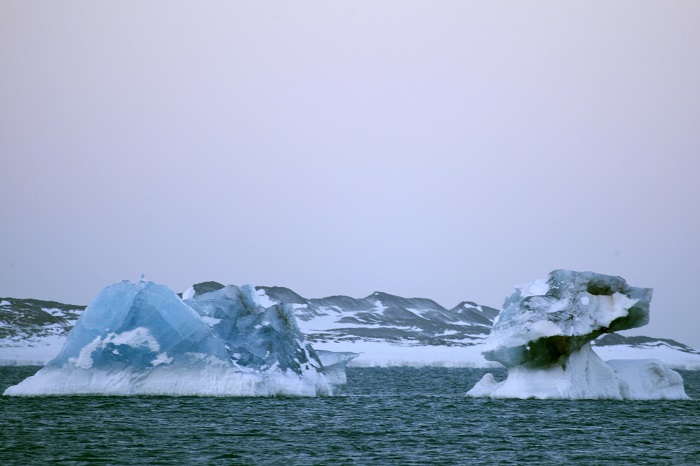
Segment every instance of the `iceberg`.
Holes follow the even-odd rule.
[[[345,369],[350,362],[359,356],[359,353],[349,352],[342,352],[322,350],[317,350],[317,354],[326,371],[326,375],[332,384],[339,386],[347,384],[347,378]]]
[[[141,279],[138,283],[124,281],[103,289],[77,321],[58,356],[32,376],[6,390],[3,394],[21,396],[91,394],[105,395],[300,396],[332,395],[335,388],[345,382],[345,367],[354,355],[323,356],[331,363],[327,368],[297,326],[292,307],[284,304],[270,304],[251,286],[229,286],[196,295],[192,292],[183,301],[168,287]]]
[[[630,287],[623,278],[588,272],[554,270],[547,278],[516,287],[516,291],[505,301],[503,309],[496,318],[484,348],[484,359],[498,362],[508,368],[507,378],[499,382],[490,374],[486,374],[466,395],[477,397],[508,398],[621,399],[688,399],[684,390],[682,377],[657,360],[613,361],[604,362],[591,347],[590,342],[602,334],[643,326],[648,323],[652,289]]]

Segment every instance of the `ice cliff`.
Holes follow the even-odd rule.
[[[269,302],[251,286],[230,286],[181,299],[165,286],[143,280],[137,283],[125,281],[105,288],[80,317],[59,354],[37,373],[5,391],[4,395],[63,395],[67,394],[267,396],[284,395],[302,396],[331,395],[336,386],[345,382],[345,365],[353,358],[352,354],[324,355],[322,360],[299,330],[291,306]]]
[[[622,278],[589,272],[554,270],[548,277],[519,287],[505,302],[502,312],[497,316],[485,345],[484,358],[499,362],[508,368],[508,377],[499,383],[491,374],[486,374],[467,395],[501,398],[640,399],[687,399],[681,376],[657,360],[633,360],[604,362],[591,348],[590,342],[602,334],[643,326],[649,322],[649,308],[652,295],[652,289],[631,287]]]

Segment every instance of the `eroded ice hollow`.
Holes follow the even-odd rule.
[[[486,359],[499,362],[508,368],[507,379],[497,382],[491,373],[486,374],[466,395],[477,397],[508,398],[611,399],[688,399],[684,389],[682,377],[658,360],[616,360],[604,362],[591,348],[590,341],[605,333],[640,327],[648,323],[652,289],[631,287],[622,278],[589,272],[554,270],[547,278],[517,287],[515,293],[505,300],[503,309],[494,322],[483,353]]]
[[[272,303],[252,286],[230,286],[197,295],[189,293],[183,301],[166,286],[143,280],[137,283],[126,281],[104,288],[85,311],[71,331],[59,355],[34,375],[7,389],[4,394],[21,396],[89,394],[106,395],[291,396],[332,395],[336,387],[345,382],[345,366],[356,355],[349,353],[318,355],[299,330],[291,306]]]

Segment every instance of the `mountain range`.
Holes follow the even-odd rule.
[[[358,366],[431,365],[481,367],[495,365],[482,357],[480,348],[500,310],[465,300],[449,310],[432,300],[424,298],[406,298],[377,291],[364,298],[342,296],[308,299],[287,288],[275,286],[257,286],[260,304],[267,306],[285,302],[293,306],[299,327],[315,348],[333,351],[349,351],[361,353],[354,364]],[[0,298],[0,364],[44,364],[58,353],[68,333],[86,306],[31,299]],[[625,336],[618,334],[607,334],[594,341],[595,349],[605,358],[657,358],[674,367],[685,369],[700,369],[700,352],[677,341],[640,336]],[[179,296],[191,297],[222,288],[222,284],[210,281],[197,284]]]

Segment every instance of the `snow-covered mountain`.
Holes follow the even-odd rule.
[[[379,291],[360,299],[343,296],[333,296],[316,299],[306,299],[288,288],[257,286],[259,305],[268,306],[281,302],[293,304],[300,329],[317,349],[361,353],[352,366],[428,365],[452,367],[492,367],[497,364],[485,360],[481,354],[483,341],[490,331],[497,309],[465,301],[450,309],[445,308],[430,299],[420,298],[404,298]],[[57,355],[68,333],[85,307],[30,299],[0,298],[0,364],[43,364]],[[659,358],[672,367],[684,369],[700,369],[700,352],[675,341],[645,337],[627,337],[614,334],[604,336],[594,341],[595,349],[603,359],[648,358]],[[184,292],[183,297],[191,297],[222,288],[222,284],[215,282],[203,282]]]
[[[31,299],[0,298],[0,365],[43,365],[57,355],[66,339],[68,333],[84,310],[86,306],[65,304],[52,301],[46,301]]]
[[[344,341],[349,342],[359,341],[386,342],[397,344],[439,346],[466,346],[480,343],[488,334],[493,321],[499,310],[469,302],[463,302],[451,309],[444,308],[432,300],[420,298],[404,298],[377,291],[366,298],[356,299],[345,296],[334,296],[318,299],[305,299],[288,289],[279,287],[258,287],[271,301],[292,303],[301,328],[312,342]]]

